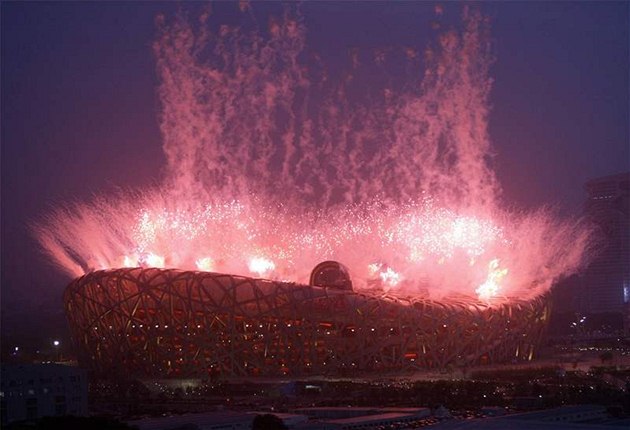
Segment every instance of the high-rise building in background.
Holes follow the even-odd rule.
[[[591,224],[595,230],[597,243],[594,257],[590,264],[577,274],[559,282],[553,290],[554,320],[551,326],[553,333],[559,334],[598,335],[606,333],[613,334],[623,328],[626,333],[630,333],[630,172],[591,179],[584,185],[587,195],[582,214]]]
[[[597,255],[585,271],[583,279],[582,296],[580,302],[580,311],[586,313],[624,312],[630,304],[630,172],[607,176],[594,179],[587,182],[585,187],[588,194],[584,209],[585,215],[596,227],[600,242]]]

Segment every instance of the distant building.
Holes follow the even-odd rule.
[[[2,365],[1,373],[0,404],[1,402],[0,413],[3,425],[14,421],[33,420],[46,416],[61,416],[65,415],[86,416],[88,412],[87,401],[87,373],[84,369],[56,364],[16,364],[14,365]]]
[[[630,172],[622,174],[607,176],[591,180],[584,185],[588,194],[584,209],[585,215],[596,227],[603,242],[599,254],[586,270],[583,279],[583,293],[581,298],[580,309],[583,313],[623,312],[630,303]]]

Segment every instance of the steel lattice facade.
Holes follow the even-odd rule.
[[[130,268],[92,272],[72,282],[65,292],[64,301],[74,341],[78,347],[80,362],[100,376],[131,376],[137,378],[226,378],[252,376],[360,375],[364,373],[401,372],[423,369],[532,360],[549,317],[549,304],[545,297],[493,307],[465,298],[443,302],[418,299],[404,299],[206,272],[187,272],[178,270]]]

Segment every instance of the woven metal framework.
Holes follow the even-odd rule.
[[[187,272],[178,270],[130,268],[92,272],[72,282],[65,291],[64,301],[74,341],[78,347],[80,362],[100,376],[131,376],[135,378],[227,378],[253,376],[359,375],[363,373],[402,372],[426,368],[440,368],[531,360],[541,339],[549,314],[549,304],[545,297],[490,308],[470,298],[440,302],[418,299],[406,300],[339,290],[205,272]]]

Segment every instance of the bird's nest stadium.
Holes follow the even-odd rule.
[[[402,374],[423,369],[442,369],[530,360],[535,356],[549,318],[550,304],[546,295],[527,301],[514,300],[492,308],[471,297],[438,301],[417,298],[401,299],[385,295],[353,292],[349,280],[340,282],[334,277],[347,275],[339,263],[325,262],[314,269],[310,286],[215,273],[148,268],[131,268],[95,271],[73,281],[65,291],[64,302],[73,338],[79,353],[79,362],[100,377],[169,378],[209,378],[340,376],[355,376],[371,374]]]

